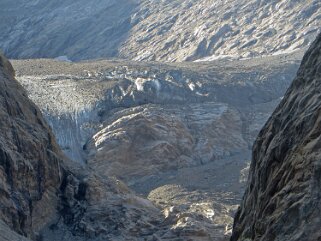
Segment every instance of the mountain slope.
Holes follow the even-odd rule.
[[[321,132],[320,127],[320,120],[321,62],[321,35],[319,35],[304,57],[296,78],[288,90],[284,98],[260,133],[254,145],[253,154],[247,189],[240,208],[235,218],[233,233],[231,240],[287,240],[291,241],[308,240],[320,240],[321,236],[320,228],[321,222],[319,210],[321,206],[320,191],[321,170],[320,155]]]
[[[205,0],[198,1],[190,0],[177,0],[173,1],[142,1],[140,9],[133,19],[139,22],[133,26],[128,39],[119,51],[123,56],[137,60],[182,61],[186,60],[191,61],[201,59],[205,60],[228,56],[232,57],[246,57],[259,56],[291,51],[303,48],[313,40],[321,22],[321,1],[290,1],[284,0],[280,1],[244,0],[215,1]]]
[[[184,61],[203,60],[229,56],[233,58],[267,55],[293,51],[307,47],[319,30],[321,19],[321,3],[317,0],[282,1],[242,0],[215,1],[203,0],[166,0],[162,1],[146,0],[117,1],[113,0],[103,1],[99,0],[89,1],[82,0],[76,1],[58,1],[50,2],[43,0],[30,2],[25,0],[15,1],[7,1],[0,2],[0,32],[0,46],[10,58],[31,58],[67,56],[73,60],[88,59],[106,57],[118,57],[135,60]]]

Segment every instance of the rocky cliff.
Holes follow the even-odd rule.
[[[305,55],[297,75],[282,101],[258,136],[253,149],[253,158],[250,170],[248,185],[241,206],[236,215],[234,224],[233,233],[231,240],[287,240],[291,241],[308,240],[321,240],[320,227],[321,223],[320,214],[320,182],[321,176],[320,149],[321,137],[320,122],[321,60],[321,34],[315,41]]]
[[[27,97],[26,93],[22,87],[14,78],[14,71],[10,63],[0,54],[0,155],[0,189],[1,193],[0,200],[0,219],[4,221],[7,225],[19,234],[33,238],[35,238],[38,232],[54,215],[58,200],[56,194],[62,178],[60,163],[61,162],[62,154],[49,127],[44,120],[40,111]]]
[[[1,0],[0,5],[0,46],[10,58],[31,58],[67,56],[72,60],[89,59],[105,57],[118,57],[135,60],[180,61],[208,60],[218,58],[235,58],[268,55],[294,51],[307,47],[317,34],[320,24],[321,8],[319,0],[278,1],[244,0],[211,1],[207,0],[173,0],[169,1],[141,0],[94,0],[89,2],[84,0],[72,1],[55,1],[49,2],[45,0],[32,1],[22,0],[17,1]]]

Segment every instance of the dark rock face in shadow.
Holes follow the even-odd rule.
[[[62,155],[60,150],[49,127],[44,120],[40,111],[27,97],[26,93],[22,87],[14,78],[14,71],[8,60],[2,55],[0,55],[0,165],[0,218],[11,228],[19,234],[33,238],[36,232],[42,228],[49,220],[54,215],[57,204],[56,191],[60,184],[61,173],[60,166],[60,162]]]
[[[233,232],[231,240],[308,240],[320,240],[321,236],[320,228],[321,224],[320,212],[321,204],[320,194],[321,178],[321,102],[321,36],[320,34],[305,55],[297,76],[288,90],[284,98],[260,133],[254,145],[253,154],[247,189],[240,208],[236,214]]]

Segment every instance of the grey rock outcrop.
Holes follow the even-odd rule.
[[[321,8],[319,0],[280,1],[244,0],[232,0],[211,2],[207,0],[175,0],[169,1],[139,0],[100,0],[58,1],[50,2],[42,0],[32,2],[25,0],[13,1],[3,0],[0,4],[0,46],[10,58],[52,58],[77,60],[107,57],[117,57],[135,60],[180,61],[209,60],[219,58],[238,58],[276,54],[295,51],[307,47],[319,31]]]
[[[65,173],[64,178],[60,187],[60,198],[58,208],[58,217],[47,226],[41,233],[41,239],[45,241],[53,241],[57,240],[68,241],[77,241],[126,240],[138,240],[151,239],[162,222],[162,216],[160,212],[151,202],[136,195],[131,191],[119,180],[105,176],[94,175],[94,171],[86,169],[81,171],[75,171],[73,167],[69,168],[76,172],[77,176],[69,171]],[[71,164],[75,167],[75,162]]]
[[[282,100],[265,126],[261,131],[254,145],[253,152],[253,158],[250,170],[247,188],[240,208],[236,215],[231,241],[240,240],[283,240],[294,241],[305,240],[310,241],[320,240],[321,236],[320,227],[321,223],[320,214],[321,201],[320,194],[321,165],[320,160],[320,112],[321,70],[321,35],[319,35],[303,58],[301,66],[295,79]]]
[[[86,146],[88,152],[88,165],[107,176],[114,175],[133,185],[136,179],[158,174],[165,171],[176,170],[184,167],[199,166],[211,162],[216,162],[220,159],[244,152],[248,147],[248,143],[244,140],[242,132],[242,122],[240,113],[235,109],[225,104],[209,102],[204,104],[168,105],[145,105],[126,109],[118,112],[106,120],[102,129],[94,135],[92,139]]]

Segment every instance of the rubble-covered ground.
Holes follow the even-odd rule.
[[[134,60],[173,62],[204,60],[248,58],[289,53],[306,48],[313,40],[320,30],[321,4],[319,0],[298,0],[294,1],[284,0],[263,1],[259,0],[226,0],[222,1],[200,0],[165,0],[161,1],[149,0],[103,0],[53,1],[39,0],[35,1],[23,0],[12,1],[2,0],[0,4],[0,46],[9,58],[53,58],[79,60],[112,57]]]

